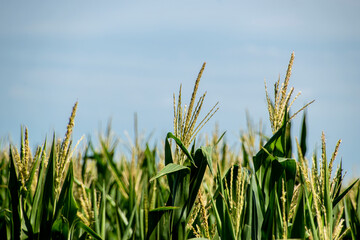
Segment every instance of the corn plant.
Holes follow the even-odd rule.
[[[78,207],[73,194],[74,177],[73,172],[73,164],[71,160],[71,135],[77,106],[77,102],[73,109],[66,132],[65,137],[63,141],[58,141],[54,135],[49,154],[47,151],[46,140],[42,147],[38,147],[33,157],[30,151],[28,131],[25,127],[25,135],[22,134],[20,151],[15,147],[11,145],[9,152],[9,178],[8,187],[10,199],[10,205],[8,210],[11,211],[10,221],[8,221],[7,229],[11,229],[9,232],[12,239],[45,239],[49,238],[64,239],[71,238],[76,235],[90,235],[96,239],[101,239],[93,230],[88,227],[77,217]]]
[[[110,123],[104,135],[100,133],[97,146],[91,139],[82,151],[77,149],[78,143],[73,148],[71,138],[77,104],[73,108],[64,139],[58,139],[54,135],[50,144],[46,141],[32,153],[30,149],[28,128],[22,128],[20,147],[10,144],[7,150],[0,148],[0,239],[175,239],[320,239],[360,239],[360,193],[358,179],[343,187],[342,161],[335,171],[333,166],[340,146],[338,141],[331,157],[327,156],[324,133],[321,138],[322,146],[320,159],[314,153],[311,165],[305,156],[308,151],[306,144],[307,133],[306,112],[303,117],[299,140],[291,135],[292,119],[313,102],[309,102],[293,114],[290,108],[300,93],[292,99],[294,88],[288,87],[294,58],[292,53],[283,84],[278,80],[274,86],[274,97],[272,101],[265,82],[265,89],[272,134],[268,137],[263,134],[262,129],[256,131],[248,117],[247,131],[242,131],[240,137],[240,150],[231,147],[217,128],[211,136],[207,136],[204,144],[196,144],[198,133],[218,110],[217,102],[204,117],[200,118],[206,92],[196,101],[200,80],[205,67],[204,62],[196,79],[189,104],[182,106],[181,84],[177,100],[174,94],[174,130],[166,135],[163,147],[151,147],[138,136],[137,120],[135,116],[135,138],[128,149],[130,154],[119,151],[121,140],[112,133]]]
[[[217,110],[215,105],[197,126],[196,123],[206,94],[201,96],[194,110],[193,108],[200,79],[205,67],[204,63],[197,77],[188,109],[181,106],[181,86],[176,106],[174,97],[174,130],[175,134],[168,133],[165,140],[165,167],[154,176],[151,180],[153,181],[161,177],[166,175],[169,185],[170,193],[165,206],[150,211],[149,220],[152,224],[149,227],[149,238],[163,216],[165,226],[161,231],[167,234],[163,236],[167,239],[186,239],[189,233],[187,226],[190,219],[192,210],[202,183],[207,166],[212,170],[212,161],[211,159],[212,151],[211,147],[202,147],[195,150],[195,142],[190,151],[186,148],[193,142],[198,132]],[[175,156],[173,157],[169,139],[173,139],[176,144]]]
[[[350,240],[350,235],[353,240],[355,240],[360,234],[360,197],[359,184],[357,184],[350,192],[349,196],[344,199],[345,219],[346,227],[350,228],[350,234],[349,238]]]
[[[299,164],[300,174],[300,179],[302,183],[303,199],[301,204],[304,204],[306,214],[309,219],[306,233],[314,239],[342,239],[350,229],[350,227],[345,228],[344,207],[341,203],[345,196],[358,181],[358,179],[356,180],[341,192],[342,188],[343,175],[342,172],[342,164],[339,165],[333,178],[331,178],[332,167],[337,154],[340,143],[340,140],[337,144],[328,165],[327,162],[325,136],[323,132],[322,137],[322,151],[320,165],[317,161],[316,155],[313,158],[313,166],[309,172],[307,160],[303,157],[300,146],[297,142],[300,162]]]

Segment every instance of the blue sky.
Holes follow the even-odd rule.
[[[77,99],[79,103],[74,134],[75,141],[85,134],[95,138],[100,126],[104,128],[109,118],[112,118],[113,129],[118,136],[125,138],[124,132],[128,131],[132,137],[134,111],[138,114],[139,128],[149,134],[153,131],[155,140],[161,140],[167,132],[172,130],[172,93],[178,92],[179,84],[183,85],[184,102],[188,102],[196,76],[203,62],[208,62],[199,89],[199,93],[207,91],[204,112],[219,100],[220,109],[203,132],[211,132],[217,121],[222,131],[227,131],[227,139],[237,144],[240,129],[246,129],[245,113],[247,109],[255,123],[262,119],[266,134],[271,132],[267,114],[264,84],[265,78],[270,88],[280,75],[283,80],[291,53],[296,52],[291,85],[303,93],[295,105],[293,111],[315,98],[315,102],[308,110],[309,139],[308,144],[310,149],[320,145],[321,132],[325,131],[329,153],[333,151],[338,138],[343,140],[339,155],[350,175],[360,175],[357,154],[360,112],[360,3],[356,1],[198,1],[93,1],[24,1],[18,2],[1,0],[0,5],[0,107],[1,116],[0,137],[10,136],[18,145],[21,123],[29,128],[30,140],[33,145],[39,144],[54,131],[60,136],[64,134],[72,106]],[[298,135],[299,116],[295,123],[294,134]]]

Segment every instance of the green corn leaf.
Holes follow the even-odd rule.
[[[308,196],[309,196],[306,186],[306,183],[303,182],[304,195],[305,197],[306,208],[308,215],[307,221],[311,222],[310,223],[310,229],[313,235],[314,239],[315,240],[319,240],[319,237],[317,229],[314,221],[314,217],[312,211],[312,205],[310,201]]]
[[[170,138],[174,139],[176,143],[181,149],[188,158],[193,164],[196,167],[195,161],[193,159],[191,155],[183,144],[180,139],[179,139],[170,132],[167,135],[167,139]]]
[[[243,167],[248,167],[249,165],[249,155],[245,148],[245,146],[243,142],[241,145],[243,156]]]
[[[165,141],[165,165],[167,165],[171,163],[173,163],[173,159],[171,149],[168,138],[168,136],[166,136]]]
[[[146,148],[144,153],[145,157],[144,162],[142,168],[143,166],[144,171],[145,171],[150,175],[148,176],[153,176],[155,174],[156,170],[155,152],[156,151],[151,151],[147,143]]]
[[[276,213],[276,208],[277,208],[276,204],[276,200],[275,197],[276,191],[272,190],[270,193],[269,200],[269,207],[268,207],[266,212],[265,213],[264,220],[262,226],[262,238],[260,239],[271,239],[271,235],[272,236],[276,233],[272,232],[275,230],[275,226],[273,225]]]
[[[182,209],[175,210],[171,213],[172,215],[170,219],[171,223],[171,232],[172,238],[184,239],[186,234],[185,233],[186,222],[187,224],[186,217],[190,210],[188,206],[189,206],[190,196],[191,191],[190,176],[189,172],[185,171],[182,171],[175,174],[175,179],[174,183],[173,192],[171,195],[173,200],[172,204],[169,206],[178,206]],[[193,165],[192,168],[196,168]]]
[[[21,225],[20,223],[21,221],[19,213],[19,204],[20,200],[19,191],[19,186],[18,179],[16,173],[14,159],[11,146],[9,151],[10,153],[10,170],[9,168],[10,173],[9,184],[9,188],[11,199],[11,206],[12,216],[11,218],[13,226],[13,230],[12,235],[14,240],[18,240],[20,239],[21,229]]]
[[[62,217],[58,217],[54,222],[52,226],[51,233],[52,240],[53,239],[64,239],[68,238],[69,234],[69,223],[66,218]]]
[[[356,202],[355,201],[356,207],[356,215],[359,220],[360,220],[360,185],[358,185],[356,191],[357,191]],[[360,232],[359,233],[360,235]]]
[[[256,173],[265,162],[263,161],[267,161],[269,154],[267,153],[273,154],[274,152],[278,152],[282,153],[282,154],[278,155],[274,155],[282,158],[284,149],[283,151],[282,140],[282,136],[284,133],[286,126],[286,124],[284,124],[268,141],[265,145],[256,155],[253,160],[254,164],[254,169]]]
[[[172,163],[168,163],[163,169],[157,173],[157,175],[151,178],[150,181],[151,182],[156,179],[165,175],[166,175],[177,172],[186,170],[187,171],[191,170],[188,167]]]
[[[82,157],[83,163],[81,167],[81,180],[84,181],[85,181],[85,177],[87,168],[88,164],[87,166],[88,159],[91,157],[88,157],[88,153],[90,149],[91,144],[92,146],[91,140],[89,140],[89,141],[88,145],[87,145]],[[90,135],[89,138],[90,139]]]
[[[215,202],[213,196],[211,196],[211,203],[213,207],[213,209],[215,216],[217,226],[218,230],[218,232],[222,232],[222,224],[220,216],[218,211],[217,210]]]
[[[195,168],[193,167],[191,171],[189,190],[189,197],[188,201],[187,206],[189,213],[193,205],[198,194],[199,189],[203,181],[204,176],[206,169],[207,165],[211,170],[212,168],[212,162],[211,158],[212,152],[212,148],[210,147],[202,147],[195,152],[195,156],[194,156],[196,164],[199,167]],[[212,169],[211,172],[212,174]]]
[[[221,232],[219,233],[221,238],[224,239],[231,239],[235,240],[235,233],[231,219],[231,214],[230,214],[228,205],[226,204],[226,200],[222,197],[224,196],[220,194],[216,201],[216,206],[218,213],[219,211],[220,220],[222,224]]]
[[[116,166],[116,165],[113,159],[107,151],[106,150],[107,154],[107,159],[109,164],[108,165],[109,169],[117,184],[119,188],[120,188],[124,191],[123,192],[129,193],[129,189],[125,186],[124,181],[122,179],[121,174]]]
[[[338,168],[337,169],[335,173],[335,175],[332,181],[333,183],[335,180],[335,186],[334,184],[333,189],[331,193],[331,197],[332,199],[336,199],[340,194],[340,193],[342,186],[343,178],[342,171],[343,173],[342,164],[342,160],[341,160]]]
[[[166,136],[165,141],[165,165],[172,164],[174,163],[173,160],[171,149],[168,138]],[[168,183],[170,188],[170,192],[173,192],[173,190],[174,176],[170,174],[167,175]]]
[[[208,147],[202,147],[200,148],[202,152],[202,153],[205,158],[207,162],[207,164],[209,167],[210,172],[213,176],[214,175],[212,163],[213,163],[212,156],[213,148],[210,146],[206,146]]]
[[[62,188],[56,208],[55,218],[58,218],[61,211],[61,215],[66,218],[70,225],[72,225],[72,223],[76,217],[77,212],[78,208],[76,201],[73,194],[73,184],[74,180],[73,173],[73,165],[71,160],[69,167],[67,174],[67,175],[63,184]]]
[[[250,177],[250,183],[249,181],[248,186],[246,189],[246,193],[244,201],[246,202],[245,207],[243,210],[244,220],[242,224],[242,229],[239,234],[238,239],[250,239],[252,238],[252,234],[257,231],[256,225],[257,224],[253,222],[255,218],[256,219],[257,219],[256,214],[256,210],[254,207],[253,193],[251,183],[252,174]],[[253,239],[256,239],[255,235],[254,237],[253,235]]]
[[[135,207],[132,211],[131,215],[129,219],[129,223],[126,228],[122,238],[122,240],[125,240],[130,239],[131,235],[132,229],[131,230],[133,220],[135,215],[136,209]]]
[[[51,233],[51,228],[53,220],[53,214],[55,202],[54,175],[55,177],[55,163],[57,155],[55,146],[56,142],[55,134],[54,133],[50,156],[48,161],[48,165],[45,178],[43,194],[42,195],[43,200],[42,211],[42,215],[40,229],[40,238],[45,239],[49,237]]]
[[[174,210],[180,209],[180,207],[174,206],[165,206],[163,207],[159,207],[151,210],[148,212],[160,212]]]
[[[226,133],[226,130],[220,137],[215,144],[214,147],[218,145],[221,140],[222,140]]]
[[[306,143],[307,132],[306,121],[306,111],[304,111],[303,119],[302,124],[300,140],[300,148],[303,155],[304,156],[305,156],[307,148]]]
[[[121,222],[122,218],[125,218],[126,222],[127,220],[125,215],[118,206],[116,206],[116,227],[117,239],[121,239]]]
[[[88,156],[88,158],[93,159],[96,161],[96,166],[97,172],[98,177],[97,182],[101,182],[105,181],[106,176],[107,172],[107,167],[108,161],[106,161],[106,155],[104,158],[103,154],[97,152],[91,142],[89,144],[91,150],[93,154],[92,156]],[[103,149],[103,144],[102,147]],[[105,148],[104,150],[106,150]]]
[[[194,140],[194,141],[191,148],[190,155],[193,157],[194,156],[196,148],[195,150],[196,142],[196,140]]]
[[[22,213],[21,215],[24,221],[26,227],[26,231],[24,228],[23,231],[29,239],[33,239],[34,238],[34,234],[32,224],[31,226],[30,220],[25,209],[24,208],[25,203],[22,200],[24,199],[21,199],[21,209]]]
[[[333,224],[333,206],[331,197],[330,186],[330,176],[329,169],[327,164],[324,164],[324,178],[325,180],[323,184],[324,184],[324,203],[326,211],[327,223],[328,226],[332,226]],[[329,237],[331,240],[332,238],[332,230],[328,231]],[[325,156],[324,162],[326,163],[326,158]]]
[[[351,231],[351,235],[353,240],[357,240],[359,238],[360,234],[360,220],[357,215],[356,212],[357,208],[356,210],[354,206],[352,203],[350,198],[345,198],[344,201],[345,214],[346,224],[347,227],[350,227]]]
[[[252,217],[253,221],[251,223],[253,229],[252,234],[252,239],[261,239],[261,227],[263,223],[264,219],[265,209],[264,197],[255,174],[252,174],[251,179],[251,190],[253,194],[251,195],[253,204],[252,213]]]
[[[149,239],[152,234],[154,230],[158,225],[161,219],[164,214],[170,211],[176,210],[177,209],[166,209],[166,206],[165,209],[156,211],[149,211],[148,220],[149,218],[149,227],[147,235],[147,239]],[[166,205],[170,207],[171,208],[171,206],[169,206],[172,202],[172,200],[171,195],[170,195]],[[164,231],[169,232],[170,232],[170,226],[168,225],[166,225]]]
[[[274,180],[280,183],[281,179],[281,176],[284,172],[285,176],[285,180],[287,196],[287,199],[292,199],[293,192],[295,183],[296,173],[296,160],[289,158],[276,158],[276,162],[275,160],[274,165],[272,168],[272,172],[275,172],[274,176]],[[280,165],[281,167],[278,166]]]
[[[217,180],[219,184],[218,190],[214,193],[214,198],[216,202],[215,207],[218,216],[217,219],[218,223],[217,221],[218,232],[221,238],[224,239],[235,239],[235,232],[233,228],[233,225],[231,221],[231,216],[229,210],[228,201],[228,197],[226,192],[224,186],[223,182],[227,181],[226,176],[222,180],[219,169],[219,164],[217,163],[218,164],[217,169],[218,169],[217,174]]]
[[[293,238],[297,238],[304,239],[305,237],[305,207],[303,193],[303,189],[301,188],[300,187],[299,192],[298,199],[295,210],[293,219],[293,225],[291,226],[290,233],[290,237]]]
[[[75,229],[78,228],[83,230],[93,238],[97,240],[102,240],[102,238],[94,231],[89,227],[84,224],[81,220],[77,218],[73,223],[71,226],[70,230],[70,234],[69,235],[68,240],[75,239],[74,237],[73,237],[75,233]]]
[[[166,166],[162,170],[157,173],[157,175],[151,178],[150,181],[151,182],[160,177],[166,175],[168,180],[169,185],[171,194],[168,197],[167,201],[166,206],[174,206],[175,199],[174,201],[172,194],[175,193],[175,189],[177,186],[176,182],[179,174],[183,171],[190,171],[189,167],[178,165],[173,163],[172,153],[171,152],[171,148],[168,139],[168,135],[165,139],[165,162]],[[164,210],[156,211],[150,211],[148,215],[148,227],[147,238],[153,237],[152,233],[159,223],[162,217],[166,212],[176,210]],[[168,225],[166,229],[164,229],[161,233],[157,232],[156,234],[167,235],[168,232],[170,232],[170,226]],[[159,198],[162,199],[162,195],[160,193]],[[171,173],[177,173],[176,175]],[[166,202],[163,199],[162,202]],[[160,231],[160,228],[157,229]]]
[[[91,191],[92,199],[91,197],[93,209],[94,215],[95,232],[100,233],[100,223],[98,211],[97,206],[97,197],[95,187],[95,183],[92,183],[91,187]],[[103,195],[102,197],[104,197]]]
[[[190,240],[210,240],[207,238],[189,238],[191,239],[187,239]]]
[[[44,159],[42,157],[41,162],[39,168],[38,179],[36,187],[34,196],[33,203],[37,203],[37,206],[31,208],[31,212],[30,221],[34,231],[38,233],[40,230],[40,226],[43,209],[45,207],[43,203],[43,196],[45,177],[46,171]],[[46,148],[46,144],[45,142],[43,149],[43,153],[45,152]]]
[[[353,187],[359,180],[360,179],[357,179],[348,187],[337,197],[333,200],[333,207],[335,207],[344,197]]]
[[[29,178],[26,183],[26,187],[27,189],[31,189],[32,182],[36,171],[37,171],[39,163],[39,161],[42,155],[44,150],[45,150],[45,145],[44,148],[41,152],[37,157],[35,160],[31,170]]]
[[[100,210],[101,216],[101,236],[104,240],[105,239],[106,229],[106,191],[105,182],[103,182],[102,191],[102,196],[101,201],[102,201]],[[134,209],[136,209],[135,207]]]
[[[291,130],[291,121],[289,122],[287,122],[284,134],[282,139],[281,146],[283,146],[283,157],[287,158],[291,158],[292,156],[292,147]],[[286,119],[283,121],[288,121],[288,114],[285,114]]]

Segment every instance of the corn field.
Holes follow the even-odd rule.
[[[200,141],[197,137],[202,128],[218,110],[218,104],[201,116],[205,94],[197,98],[199,82],[205,67],[205,62],[197,77],[189,104],[183,105],[180,90],[174,98],[174,129],[169,130],[160,147],[153,147],[136,137],[131,147],[131,156],[118,151],[119,140],[112,134],[110,126],[99,138],[98,147],[90,141],[82,151],[72,140],[72,131],[75,126],[77,103],[73,107],[64,138],[53,137],[34,150],[30,150],[28,129],[23,126],[19,148],[13,144],[3,145],[0,154],[0,239],[182,239],[312,239],[316,240],[337,239],[360,239],[360,187],[358,179],[343,187],[344,176],[341,161],[338,167],[333,166],[341,140],[332,152],[327,151],[324,132],[319,138],[322,144],[320,157],[314,154],[309,161],[305,156],[308,151],[306,144],[307,126],[305,110],[312,102],[290,115],[290,108],[299,95],[292,96],[295,89],[288,87],[294,58],[292,53],[284,81],[275,81],[273,97],[269,92],[265,82],[266,97],[272,136],[266,136],[249,121],[246,131],[242,131],[240,139],[241,151],[234,151],[223,138],[224,134],[216,130]],[[291,124],[294,117],[302,118],[300,137],[291,135]]]

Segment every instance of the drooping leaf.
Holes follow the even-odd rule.
[[[166,175],[180,171],[185,171],[183,170],[189,171],[189,168],[185,166],[180,165],[172,163],[169,163],[153,177],[150,180],[150,182],[156,179],[165,175]]]
[[[210,172],[213,176],[214,175],[213,168],[212,162],[213,164],[212,156],[213,148],[210,146],[206,146],[208,147],[202,147],[200,148],[202,152],[202,153],[205,158],[207,162],[207,164],[209,167]]]
[[[284,124],[268,141],[265,145],[256,155],[253,160],[254,162],[254,169],[256,173],[259,169],[264,163],[268,158],[269,154],[267,153],[273,154],[274,152],[278,152],[282,153],[282,156],[276,154],[276,156],[281,157],[283,157],[283,148],[281,144],[282,140],[281,139],[286,127],[286,124]]]
[[[183,144],[180,139],[179,139],[170,132],[167,134],[167,138],[171,138],[175,140],[176,144],[180,147],[183,152],[188,158],[195,166],[196,168],[196,165],[191,155]]]
[[[96,232],[86,225],[79,219],[75,219],[72,225],[71,224],[70,232],[68,240],[74,239],[73,235],[74,235],[76,227],[77,228],[79,228],[83,230],[93,238],[97,240],[102,240],[102,239]]]

